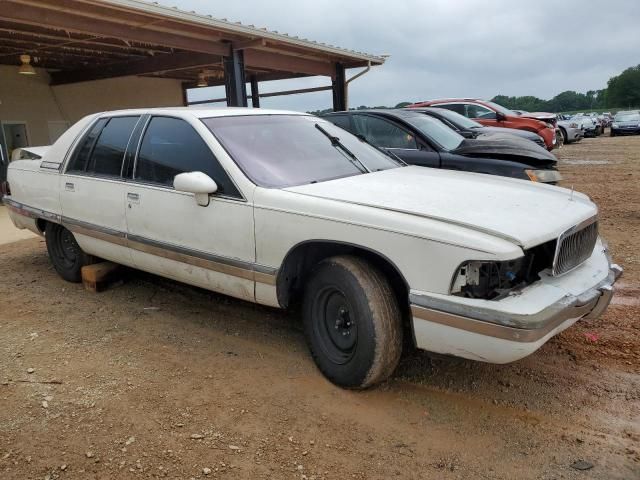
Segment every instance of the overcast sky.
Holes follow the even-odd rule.
[[[495,95],[533,95],[547,99],[565,90],[585,91],[604,88],[608,79],[626,68],[640,63],[640,0],[555,0],[516,1],[510,0],[367,0],[267,0],[159,0],[163,4],[248,24],[373,54],[390,54],[388,62],[350,84],[349,105],[394,105],[400,102],[452,96],[491,98]],[[311,110],[331,107],[331,92],[316,93],[260,100],[263,107]],[[328,79],[315,78],[261,83],[261,92],[329,84]],[[195,95],[209,94],[212,98],[224,96],[224,90],[210,88]]]

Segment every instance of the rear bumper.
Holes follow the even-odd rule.
[[[534,314],[521,314],[507,313],[498,309],[474,308],[452,302],[446,302],[420,295],[411,295],[411,305],[414,333],[417,347],[434,352],[454,355],[465,358],[493,363],[508,363],[522,358],[534,352],[555,335],[561,332],[581,319],[595,319],[605,311],[609,304],[613,295],[613,285],[622,272],[622,268],[615,264],[611,264],[606,278],[591,288],[578,295],[568,295]]]

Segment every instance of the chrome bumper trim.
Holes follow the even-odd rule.
[[[518,342],[533,342],[542,338],[568,320],[581,318],[593,319],[602,314],[609,304],[613,295],[613,285],[622,272],[620,265],[612,264],[606,279],[596,286],[577,296],[568,296],[539,312],[531,315],[511,314],[500,311],[463,305],[451,301],[432,298],[422,295],[410,294],[411,309],[413,317],[482,335]]]

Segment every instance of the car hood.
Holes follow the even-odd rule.
[[[359,205],[427,218],[461,226],[503,238],[526,249],[558,237],[565,230],[597,214],[597,207],[585,195],[562,188],[503,177],[411,166],[328,181],[287,188],[286,191],[308,196]]]
[[[504,158],[527,158],[542,161],[546,163],[557,161],[556,157],[545,149],[527,139],[515,137],[505,134],[493,134],[473,139],[465,139],[452,153],[463,155],[479,157]]]
[[[473,130],[483,135],[492,136],[496,135],[507,136],[507,138],[511,138],[514,136],[527,139],[532,141],[536,141],[541,138],[538,134],[524,130],[520,130],[511,128],[497,127],[484,126]]]
[[[545,112],[530,112],[520,115],[523,117],[528,118],[532,118],[548,122],[551,121],[556,120],[557,116],[553,113]]]
[[[620,126],[636,126],[640,125],[640,120],[623,121],[619,120],[613,120],[612,124],[613,123]]]

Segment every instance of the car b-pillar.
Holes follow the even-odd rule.
[[[225,86],[227,106],[247,107],[246,83],[245,76],[243,51],[232,49],[229,56],[224,57],[223,64],[224,64]]]

